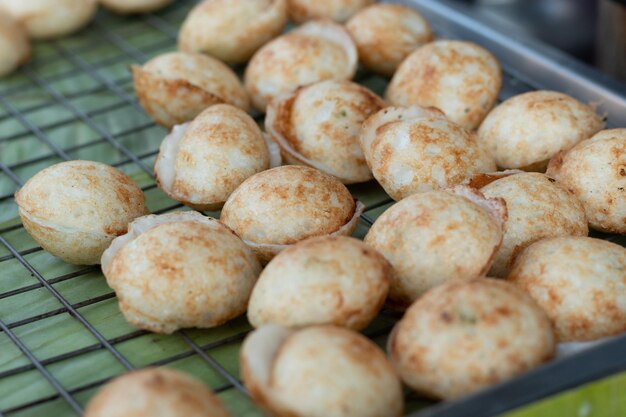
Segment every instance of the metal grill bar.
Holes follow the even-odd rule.
[[[98,109],[86,113],[87,116],[92,117],[107,113],[111,111],[116,110],[125,106],[125,101],[120,101]],[[51,129],[59,127],[75,122],[75,116],[70,118],[62,119],[58,121],[40,126],[40,129],[44,130]],[[22,132],[18,133],[4,137],[0,139],[0,143],[4,141],[8,142],[9,141],[23,138],[28,136],[32,133],[28,132]],[[101,89],[104,91],[107,89],[103,88]],[[151,123],[150,126],[154,126]],[[66,151],[70,151],[67,148]]]
[[[43,250],[43,248],[39,247],[34,247],[36,248],[31,248],[26,250],[20,251],[18,252],[23,256],[38,252]],[[4,262],[4,261],[13,259],[15,258],[11,255],[8,255],[0,257],[0,263]],[[4,294],[0,294],[0,299],[5,297],[5,295]]]
[[[65,95],[65,97],[70,100],[89,96],[97,93],[106,92],[108,88],[101,86],[93,88],[87,89],[80,92]],[[20,113],[23,115],[46,108],[54,104],[55,100],[49,100],[20,110]],[[126,84],[132,81],[131,76],[124,76],[113,81],[117,84]],[[0,122],[12,118],[12,114],[7,114],[0,117]],[[0,142],[11,140],[14,137],[4,137],[0,138]],[[75,121],[75,118],[74,118],[67,122],[68,123]],[[6,97],[8,96],[0,94],[0,97]]]
[[[59,308],[54,310],[53,310],[23,319],[13,322],[6,324],[8,328],[12,329],[40,320],[58,315],[70,312],[65,308]],[[99,302],[114,298],[115,296],[114,291],[109,293],[105,294],[76,303],[71,305],[73,309],[77,310],[77,309],[95,304]]]
[[[68,100],[61,94],[44,82],[31,70],[27,67],[22,71],[44,90],[50,94],[57,102],[74,113],[77,117],[93,129],[110,143],[115,148],[125,155],[150,176],[153,176],[152,170],[140,160],[129,150],[118,142],[115,138],[81,110]],[[68,157],[64,159],[69,159],[69,155]]]
[[[77,75],[81,75],[82,71],[78,69],[67,70],[45,78],[45,81],[49,83],[62,80],[69,79]],[[126,61],[129,55],[125,53],[116,56],[107,58],[96,62],[94,66],[101,68],[114,64]],[[7,97],[19,93],[25,88],[31,87],[31,83],[24,83],[4,90],[0,90],[0,96]],[[170,41],[160,41],[144,47],[143,52],[148,53],[155,52],[171,45]],[[93,44],[88,44],[74,50],[71,54],[77,55],[82,52],[87,51],[101,43],[99,40]],[[48,61],[39,61],[38,64],[47,64],[56,61],[62,61],[62,57],[57,55],[52,55]],[[100,19],[96,18],[95,22],[102,27],[99,23]],[[132,36],[134,32],[125,36]]]
[[[0,320],[0,327],[2,330],[29,360],[30,360],[33,365],[55,389],[59,394],[70,406],[78,415],[82,414],[82,409],[70,393],[68,393],[54,376],[42,365],[28,349],[3,322],[4,321]]]
[[[245,331],[202,346],[194,345],[202,352],[207,351],[225,345],[241,341],[249,332]],[[74,357],[101,349],[101,345],[92,345],[82,349],[42,361],[39,363],[48,365],[70,359]],[[146,367],[167,365],[182,359],[188,358],[197,354],[196,349],[191,349],[148,364]],[[4,411],[8,414],[23,410],[33,406],[56,400],[60,398],[60,394],[40,398],[30,403],[20,405],[16,407]],[[71,395],[97,387],[111,380],[113,378],[103,378],[103,379],[86,384],[67,391]],[[0,373],[0,378],[15,375],[35,368],[35,364],[31,364]],[[145,335],[150,333],[143,331],[137,331],[112,340],[116,344],[128,341]],[[217,393],[222,392],[237,387],[230,382],[219,387],[212,390]]]
[[[39,139],[51,149],[60,157],[65,160],[71,159],[63,150],[59,148],[48,139],[39,128],[31,123],[21,114],[4,98],[0,95],[0,101],[2,104],[15,119],[16,119]]]
[[[199,346],[183,331],[179,331],[181,338],[192,348],[195,353],[199,356],[206,362],[217,372],[223,377],[238,390],[246,395],[250,395],[247,390],[241,383],[238,378],[237,378],[232,375],[214,359],[210,356]]]
[[[117,351],[83,316],[79,314],[77,310],[50,284],[45,279],[29,262],[15,250],[3,236],[0,236],[0,242],[13,254],[26,269],[30,271],[37,280],[63,305],[70,315],[74,317],[85,326],[88,330],[103,346],[107,348],[114,357],[127,369],[133,369],[132,364]],[[29,352],[30,356],[35,357]]]
[[[80,270],[51,279],[47,280],[48,283],[53,285],[54,284],[85,275],[89,273],[97,270],[97,268],[90,266],[91,267],[84,268]],[[44,286],[40,283],[37,283],[4,293],[0,294],[0,299],[16,295],[35,289],[41,288]],[[13,260],[14,257],[11,255]],[[40,248],[38,249],[44,250]]]
[[[41,364],[45,366],[49,365],[69,359],[98,350],[102,349],[102,344],[97,343],[66,353],[46,359],[40,361]],[[30,370],[37,369],[33,363],[17,367],[1,372],[0,373],[0,378],[4,378],[22,373]],[[116,337],[118,338],[109,339],[109,343],[113,345],[130,340],[148,334],[146,331],[138,330],[122,336]]]
[[[4,163],[0,163],[0,168],[16,185],[21,186],[23,185],[23,182],[7,167]]]
[[[48,159],[55,157],[55,154],[47,154],[21,161],[6,167],[10,169],[14,169],[25,166]],[[128,135],[140,132],[156,126],[152,123],[147,123],[145,124],[136,126],[130,129],[121,132],[115,135],[111,135],[112,138],[117,139],[122,138]],[[72,152],[107,142],[107,138],[101,138],[90,142],[70,147],[64,150],[65,153]],[[129,162],[134,162],[134,158],[128,157],[130,158],[124,159],[122,163],[118,162],[111,165],[116,166],[123,165]],[[156,151],[152,151],[149,156],[156,154]],[[137,156],[139,160],[143,157]],[[6,195],[0,198],[6,198]]]

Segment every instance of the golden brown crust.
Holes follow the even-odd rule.
[[[338,22],[345,22],[354,14],[359,10],[375,2],[375,0],[318,0],[314,1],[304,0],[287,0],[288,10],[289,16],[292,21],[296,23],[302,23],[310,20],[321,19],[331,19]]]
[[[355,212],[356,203],[345,186],[331,176],[314,169],[302,166],[284,166],[265,171],[248,178],[229,198],[222,211],[221,220],[238,234],[244,240],[255,243],[280,244],[290,244],[309,237],[333,233],[351,220]]]
[[[588,138],[602,128],[604,124],[603,118],[596,113],[594,107],[583,103],[563,93],[552,91],[539,90],[517,95],[506,100],[491,111],[478,130],[479,140],[489,148],[500,168],[520,168],[527,171],[537,171],[544,172],[551,157],[560,151],[569,150],[579,142]]]
[[[392,105],[401,106],[415,105],[436,107],[442,110],[449,119],[469,129],[475,129],[494,105],[501,87],[502,78],[500,64],[490,52],[479,46],[470,42],[440,40],[421,46],[404,60],[394,75],[386,92],[386,98]],[[449,84],[455,85],[450,89]]]
[[[374,176],[390,196],[397,201],[416,193],[446,188],[461,183],[476,173],[494,171],[496,166],[492,156],[477,142],[475,134],[443,117],[437,109],[423,109],[416,105],[406,108],[392,107],[383,109],[366,120],[360,132],[361,147]]]
[[[602,130],[589,139],[579,143],[568,152],[555,156],[548,167],[548,174],[554,177],[559,183],[573,192],[582,203],[591,228],[602,232],[626,234],[626,128]]]
[[[479,173],[472,176],[466,180],[463,184],[476,189],[481,189],[491,183],[499,179],[512,175],[525,172],[521,170],[506,170],[502,171],[487,173]]]
[[[193,327],[207,328],[216,326],[242,314],[246,308],[248,299],[260,270],[259,264],[245,244],[229,229],[215,220],[197,214],[185,220],[181,218],[182,214],[173,213],[165,215],[148,217],[160,222],[150,228],[148,223],[137,227],[141,232],[137,234],[134,227],[148,218],[137,219],[131,226],[131,241],[127,242],[110,255],[111,261],[103,264],[103,271],[109,285],[116,292],[120,305],[120,309],[127,321],[139,328],[161,333],[170,333],[180,328]],[[162,308],[167,303],[168,309]]]
[[[265,121],[265,125],[271,137],[281,148],[283,159],[292,164],[306,165],[333,175],[345,184],[368,181],[372,177],[362,152],[354,152],[359,144],[358,132],[363,121],[386,105],[382,99],[366,88],[348,81],[324,81],[300,88],[290,94],[281,96],[272,101],[268,107]]]
[[[242,348],[241,359],[245,385],[249,388],[254,399],[276,416],[297,417],[312,415],[332,415],[369,417],[398,416],[402,414],[403,406],[401,387],[393,369],[380,349],[368,339],[356,332],[332,326],[311,326],[298,331],[291,331],[278,340],[266,340],[283,327],[268,325],[258,329],[247,337]],[[316,386],[315,390],[310,390],[311,384]]]
[[[216,104],[206,109],[188,124],[175,127],[162,143],[155,164],[155,173],[159,187],[172,198],[198,210],[215,210],[221,208],[228,197],[245,179],[270,167],[270,155],[263,133],[253,119],[241,109],[228,104]]]
[[[244,63],[263,45],[280,34],[287,20],[287,7],[286,0],[204,0],[194,7],[188,15],[181,27],[178,41],[179,49],[183,51],[205,53],[229,63]]]
[[[92,398],[85,411],[85,417],[148,417],[158,415],[164,417],[186,416],[203,417],[230,417],[228,413],[218,398],[202,383],[194,378],[173,369],[161,368],[148,368],[126,373],[114,379],[108,383]]]
[[[159,55],[147,62],[142,67],[135,66],[131,67],[135,84],[135,89],[141,104],[151,117],[164,126],[169,127],[189,121],[210,105],[218,103],[226,103],[234,105],[245,111],[249,110],[249,99],[239,79],[232,69],[220,61],[212,57],[200,54],[180,52],[171,52]]]
[[[91,161],[74,160],[53,165],[41,171],[27,181],[15,195],[21,218],[27,230],[38,243],[51,253],[71,263],[80,264],[98,264],[103,251],[113,238],[126,232],[128,223],[137,217],[147,213],[143,192],[126,174],[108,165]]]
[[[555,346],[551,323],[546,315],[532,299],[512,285],[498,280],[481,278],[473,280],[449,282],[431,290],[413,304],[391,334],[389,344],[392,362],[406,383],[418,392],[434,398],[445,399],[456,398],[515,376],[552,358]]]
[[[11,17],[8,11],[0,7],[0,77],[7,75],[16,69],[19,65],[23,64],[29,60],[31,56],[31,48],[25,31],[21,24]]]
[[[136,65],[132,65],[131,69],[133,76],[137,97],[144,110],[159,124],[165,127],[171,127],[191,120],[206,108],[212,105],[225,102],[223,99],[185,80],[179,79],[167,79],[151,73]],[[181,105],[174,107],[169,106],[172,100]]]
[[[147,13],[154,12],[167,6],[173,2],[173,0],[99,0],[99,3],[103,5],[106,8],[118,14],[123,14],[121,15]]]
[[[501,243],[503,234],[503,221],[506,217],[506,206],[500,201],[491,199],[487,200],[478,193],[471,199],[467,198],[467,192],[458,194],[448,191],[432,191],[413,195],[397,203],[382,214],[370,229],[365,238],[365,243],[380,251],[392,265],[392,283],[389,299],[396,308],[406,307],[430,288],[451,280],[460,279],[466,280],[482,276],[489,267]],[[476,204],[479,199],[480,205]]]
[[[326,20],[318,20],[306,23],[266,44],[254,54],[246,68],[244,76],[244,83],[255,108],[261,112],[265,112],[267,104],[277,96],[293,91],[300,86],[328,79],[347,80],[353,78],[358,62],[358,54],[352,38],[342,25]]]
[[[331,324],[359,330],[368,325],[382,307],[389,289],[391,266],[380,253],[356,239],[340,236],[325,236],[306,239],[285,249],[267,265],[254,288],[248,307],[248,319],[255,328],[267,323],[272,323],[292,327],[300,327],[316,324]]]
[[[402,61],[414,50],[434,39],[429,23],[414,9],[400,4],[380,3],[366,7],[356,14],[345,24],[351,34],[357,46],[360,60],[364,67],[390,78]]]
[[[31,39],[51,39],[66,35],[72,34],[88,24],[96,13],[98,4],[97,0],[44,0],[36,1],[4,0],[1,6],[7,9],[14,18],[22,24]]]
[[[507,274],[517,254],[530,244],[542,238],[573,235],[578,236],[586,236],[588,232],[587,221],[583,207],[580,201],[569,191],[544,174],[536,173],[521,173],[506,176],[490,183],[481,189],[484,195],[491,198],[500,197],[506,201],[509,214],[502,246],[497,255],[489,275],[504,278]]]
[[[527,247],[517,258],[507,279],[532,296],[554,322],[557,337],[562,342],[595,340],[622,333],[626,330],[626,306],[621,302],[626,281],[626,249],[616,244],[602,240],[582,237],[562,237],[541,240]]]

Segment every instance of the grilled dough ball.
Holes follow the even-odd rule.
[[[434,38],[429,24],[415,9],[398,4],[374,4],[362,10],[355,15],[346,23],[346,27],[352,36],[357,47],[360,61],[365,68],[389,77],[393,74],[402,61],[412,52],[419,47],[429,42]]]
[[[432,106],[441,109],[450,120],[468,129],[475,129],[494,105],[500,90],[502,78],[499,62],[490,52],[475,44],[468,42],[440,40],[422,46],[409,55],[399,66],[390,83],[386,92],[386,98],[391,105],[399,106],[419,105],[425,107]]]
[[[248,319],[254,327],[269,323],[292,327],[300,327],[315,324],[331,324],[348,327],[357,330],[364,328],[376,316],[386,299],[389,288],[389,279],[390,266],[383,256],[357,239],[340,236],[322,236],[304,240],[284,250],[273,259],[263,271],[253,291],[248,308]]]
[[[173,0],[99,0],[100,4],[114,12],[120,14],[124,14],[147,13],[156,11],[165,7],[173,2]]]
[[[160,333],[171,333],[177,329],[191,327],[207,328],[217,326],[244,313],[253,286],[260,272],[260,265],[250,250],[233,232],[215,219],[207,218],[196,212],[180,212],[161,215],[151,215],[142,217],[130,223],[128,234],[117,238],[102,256],[102,269],[108,284],[116,293],[121,311],[128,322],[139,328]]]
[[[377,0],[317,0],[313,1],[309,0],[287,0],[289,16],[292,21],[296,23],[302,23],[308,20],[321,19],[331,19],[338,22],[344,22],[361,9],[375,2]]]
[[[436,109],[413,106],[408,108],[390,107],[381,110],[366,120],[360,132],[360,143],[367,162],[374,176],[393,199],[400,200],[414,193],[443,188],[461,183],[473,174],[490,171],[496,168],[492,156],[477,142],[475,134],[448,120]]]
[[[230,417],[228,413],[218,398],[201,382],[181,372],[164,368],[148,368],[123,374],[109,382],[91,399],[85,411],[85,417],[176,417],[180,416],[195,417]]]
[[[159,124],[166,127],[171,127],[191,120],[206,108],[212,105],[222,103],[232,104],[246,111],[249,109],[249,98],[236,74],[228,66],[213,58],[205,55],[177,52],[171,52],[157,56],[141,66],[133,65],[132,69],[136,93],[140,103],[146,112]]]
[[[204,0],[193,8],[181,26],[178,42],[179,49],[188,52],[206,53],[228,63],[237,64],[245,63],[261,46],[282,32],[287,20],[287,9],[286,0]]]
[[[568,152],[558,154],[551,160],[547,173],[565,187],[572,191],[581,201],[591,228],[604,232],[626,234],[626,128],[600,131],[590,139],[581,142]]]
[[[449,191],[431,191],[413,195],[395,204],[378,218],[365,237],[365,243],[382,253],[392,266],[392,279],[389,297],[392,302],[400,307],[408,305],[429,289],[452,279],[468,279],[484,276],[490,266],[502,240],[503,226],[506,219],[506,207],[500,199],[488,200],[477,191],[464,187],[458,187]]]
[[[97,9],[97,0],[2,0],[1,6],[7,9],[14,18],[24,26],[30,38],[37,39],[49,39],[71,34],[85,26],[91,21]]]
[[[251,247],[264,263],[289,245],[312,236],[329,235],[350,235],[353,231],[364,206],[353,199],[346,187],[333,177],[312,168],[301,166],[284,166],[271,169],[254,175],[246,180],[234,191],[226,202],[221,213],[221,221],[229,227]]]
[[[265,325],[248,335],[242,347],[240,361],[242,378],[253,399],[276,417],[312,417],[323,416],[346,417],[396,417],[402,415],[403,401],[400,382],[384,354],[375,344],[360,334],[346,329],[330,326],[313,326],[295,332],[276,325]]]
[[[569,149],[582,140],[587,139],[602,128],[604,123],[601,117],[597,115],[593,107],[582,103],[565,94],[552,91],[534,91],[515,96],[506,100],[491,111],[479,128],[478,133],[479,140],[487,146],[495,157],[497,165],[502,168],[517,168],[529,171],[544,171],[550,158],[560,151]]]
[[[241,109],[224,103],[207,108],[191,122],[187,124],[176,126],[161,144],[160,151],[155,164],[155,170],[158,186],[172,198],[198,210],[215,210],[221,207],[231,193],[247,178],[270,167],[270,151],[262,132],[254,120]]]
[[[507,279],[531,295],[554,322],[557,337],[561,342],[578,341],[587,341],[612,336],[626,331],[626,248],[607,241],[583,237],[561,237],[541,240],[526,248],[517,258]]]
[[[41,171],[34,176],[16,193],[15,198],[19,208],[20,217],[26,230],[45,250],[69,263],[78,264],[98,264],[103,252],[115,237],[126,233],[128,223],[134,219],[147,213],[144,196],[140,188],[124,173],[108,165],[96,162],[75,160],[56,164]]]
[[[549,319],[537,304],[527,295],[510,283],[492,279],[481,278],[474,280],[449,282],[429,291],[412,305],[391,333],[388,350],[392,363],[405,383],[420,394],[440,399],[450,399],[457,398],[516,376],[552,358],[555,347],[553,330]]]
[[[368,181],[373,177],[367,165],[359,143],[359,132],[365,119],[385,106],[383,100],[366,88],[352,82],[327,80],[300,88],[294,92],[278,97],[268,106],[265,127],[270,135],[281,148],[285,159],[289,163],[307,165],[333,175],[345,184]]]
[[[0,3],[0,77],[7,75],[16,69],[20,65],[28,61],[30,57],[30,45],[26,33],[21,25],[10,16],[6,10],[2,9],[2,3]]]
[[[341,80],[348,80],[352,78],[356,70],[358,56],[356,48],[350,36],[342,26],[329,21],[312,21],[296,28],[290,32],[275,39],[263,46],[251,59],[245,72],[244,82],[253,104],[257,110],[264,112],[268,103],[277,96],[294,91],[297,87],[328,79]]]
[[[506,277],[515,256],[528,245],[542,238],[573,235],[574,236],[586,236],[588,232],[587,222],[582,204],[573,194],[555,182],[552,178],[540,173],[521,173],[515,171],[511,173],[497,174],[481,183],[481,175],[474,179],[480,188],[481,192],[488,198],[501,198],[505,200],[508,211],[508,219],[506,223],[502,245],[497,254],[489,275],[502,278]]]

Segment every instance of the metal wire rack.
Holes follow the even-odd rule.
[[[236,360],[239,344],[250,329],[243,318],[216,329],[180,331],[170,336],[156,335],[131,328],[120,319],[113,293],[104,283],[97,267],[77,267],[64,264],[48,255],[28,237],[17,217],[13,194],[29,177],[42,168],[64,160],[85,158],[102,160],[127,172],[139,183],[153,212],[160,213],[182,207],[166,197],[156,188],[151,166],[165,132],[146,116],[135,99],[128,66],[175,47],[178,26],[195,0],[180,0],[162,13],[124,19],[100,11],[91,26],[76,36],[35,46],[35,62],[23,67],[10,83],[0,83],[0,248],[0,416],[63,415],[81,415],[88,398],[107,380],[127,370],[148,366],[170,365],[189,370],[204,380],[240,415],[259,415],[238,378]],[[352,193],[366,203],[367,208],[356,233],[363,236],[375,217],[392,203],[377,185],[368,184],[351,187]],[[381,344],[396,319],[392,314],[384,312],[365,333]],[[536,88],[506,72],[502,94],[503,98]],[[360,72],[356,79],[381,93],[386,80]],[[431,404],[407,393],[409,411]],[[121,128],[117,123],[118,118],[126,121]]]
[[[178,25],[195,1],[181,0],[162,14],[144,16],[134,19],[132,26],[127,19],[115,18],[120,28],[111,29],[112,16],[101,12],[84,34],[85,40],[53,41],[46,45],[52,52],[21,69],[18,77],[24,80],[5,87],[0,83],[0,133],[4,125],[18,123],[20,128],[11,127],[12,133],[0,135],[0,155],[20,141],[34,139],[40,142],[42,151],[10,159],[0,156],[0,169],[13,187],[4,186],[0,195],[0,204],[9,211],[15,211],[13,195],[29,176],[43,167],[65,160],[80,158],[81,152],[97,146],[106,146],[115,150],[116,160],[104,160],[128,172],[142,171],[147,178],[141,189],[147,193],[156,188],[151,166],[164,132],[145,116],[134,96],[130,73],[118,69],[133,63],[143,62],[156,54],[175,47]],[[48,277],[28,258],[43,250],[37,246],[18,247],[11,243],[12,235],[25,233],[20,223],[13,221],[0,227],[0,243],[8,252],[0,257],[0,281],[10,271],[1,265],[16,261],[36,282],[0,292],[0,304],[42,289],[58,303],[59,307],[9,321],[0,312],[0,328],[5,336],[27,359],[27,363],[15,366],[6,363],[7,356],[0,371],[0,388],[4,387],[5,391],[22,388],[16,378],[33,371],[38,372],[52,388],[52,392],[43,395],[33,390],[28,401],[6,405],[0,400],[0,416],[37,414],[46,415],[61,401],[68,407],[57,408],[71,415],[82,414],[86,397],[78,398],[84,393],[88,394],[117,374],[137,367],[166,365],[194,356],[221,377],[222,383],[211,386],[217,394],[233,390],[248,395],[234,371],[226,369],[211,353],[215,349],[240,342],[247,334],[248,326],[240,320],[235,330],[208,343],[198,343],[192,332],[182,331],[170,337],[180,339],[186,347],[179,352],[139,365],[125,355],[118,346],[149,335],[143,331],[131,330],[115,337],[108,337],[83,311],[115,298],[110,290],[96,296],[74,301],[57,287],[99,272],[98,267],[76,267],[70,272]],[[95,339],[93,343],[55,355],[43,358],[20,337],[18,331],[26,326],[54,317],[75,321]],[[50,368],[97,351],[106,351],[119,365],[112,375],[68,387]],[[96,134],[91,140],[69,146],[60,146],[48,132],[82,123]],[[114,133],[97,118],[121,112],[133,113],[135,119],[129,128]],[[65,109],[66,116],[52,121],[39,122],[30,116],[51,110]],[[80,100],[100,94],[107,96],[106,105],[86,108],[80,105]],[[111,56],[93,57],[90,53],[104,42],[118,51]],[[139,47],[127,39],[148,33],[158,40]],[[159,139],[144,146],[129,146],[125,144],[145,140],[137,133],[148,132]],[[44,98],[23,105],[18,99],[33,92],[43,94]],[[158,208],[155,212],[159,213],[182,207],[170,200],[170,204]],[[370,207],[374,208],[392,201],[385,197]],[[71,89],[72,83],[91,84],[87,88]],[[387,326],[369,334],[373,336],[386,334]],[[366,225],[373,222],[368,216],[362,216]],[[45,75],[48,66],[56,69]],[[56,87],[61,83],[70,89]]]

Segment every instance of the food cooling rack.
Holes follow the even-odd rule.
[[[214,329],[191,329],[161,336],[131,328],[118,311],[115,296],[97,268],[68,265],[44,252],[26,233],[19,220],[13,194],[34,173],[57,162],[72,159],[88,159],[108,163],[126,172],[143,188],[151,212],[160,213],[184,208],[165,196],[156,186],[151,166],[166,131],[156,125],[143,113],[134,96],[129,66],[175,48],[178,28],[195,0],[180,0],[160,13],[127,18],[100,11],[93,23],[79,34],[61,40],[34,44],[34,60],[0,84],[0,416],[79,416],[90,398],[103,383],[127,370],[150,366],[169,366],[193,374],[213,389],[235,416],[261,416],[238,379],[238,355],[241,342],[250,328],[244,317]],[[626,126],[626,92],[619,86],[549,50],[516,42],[478,23],[475,18],[441,1],[404,1],[415,5],[424,13],[440,36],[473,40],[492,50],[502,60],[505,71],[501,99],[537,88],[554,88],[588,101],[602,99],[610,124]],[[574,358],[556,361],[515,380],[457,402],[436,404],[407,392],[407,412],[437,416],[494,415],[554,393],[626,369],[626,339],[622,338]],[[367,206],[355,234],[362,237],[377,216],[393,203],[378,185],[371,183],[349,187],[352,193]],[[397,317],[384,312],[364,332],[382,346]],[[359,71],[356,80],[382,95],[387,80]],[[602,237],[624,244],[624,238],[606,235]]]

